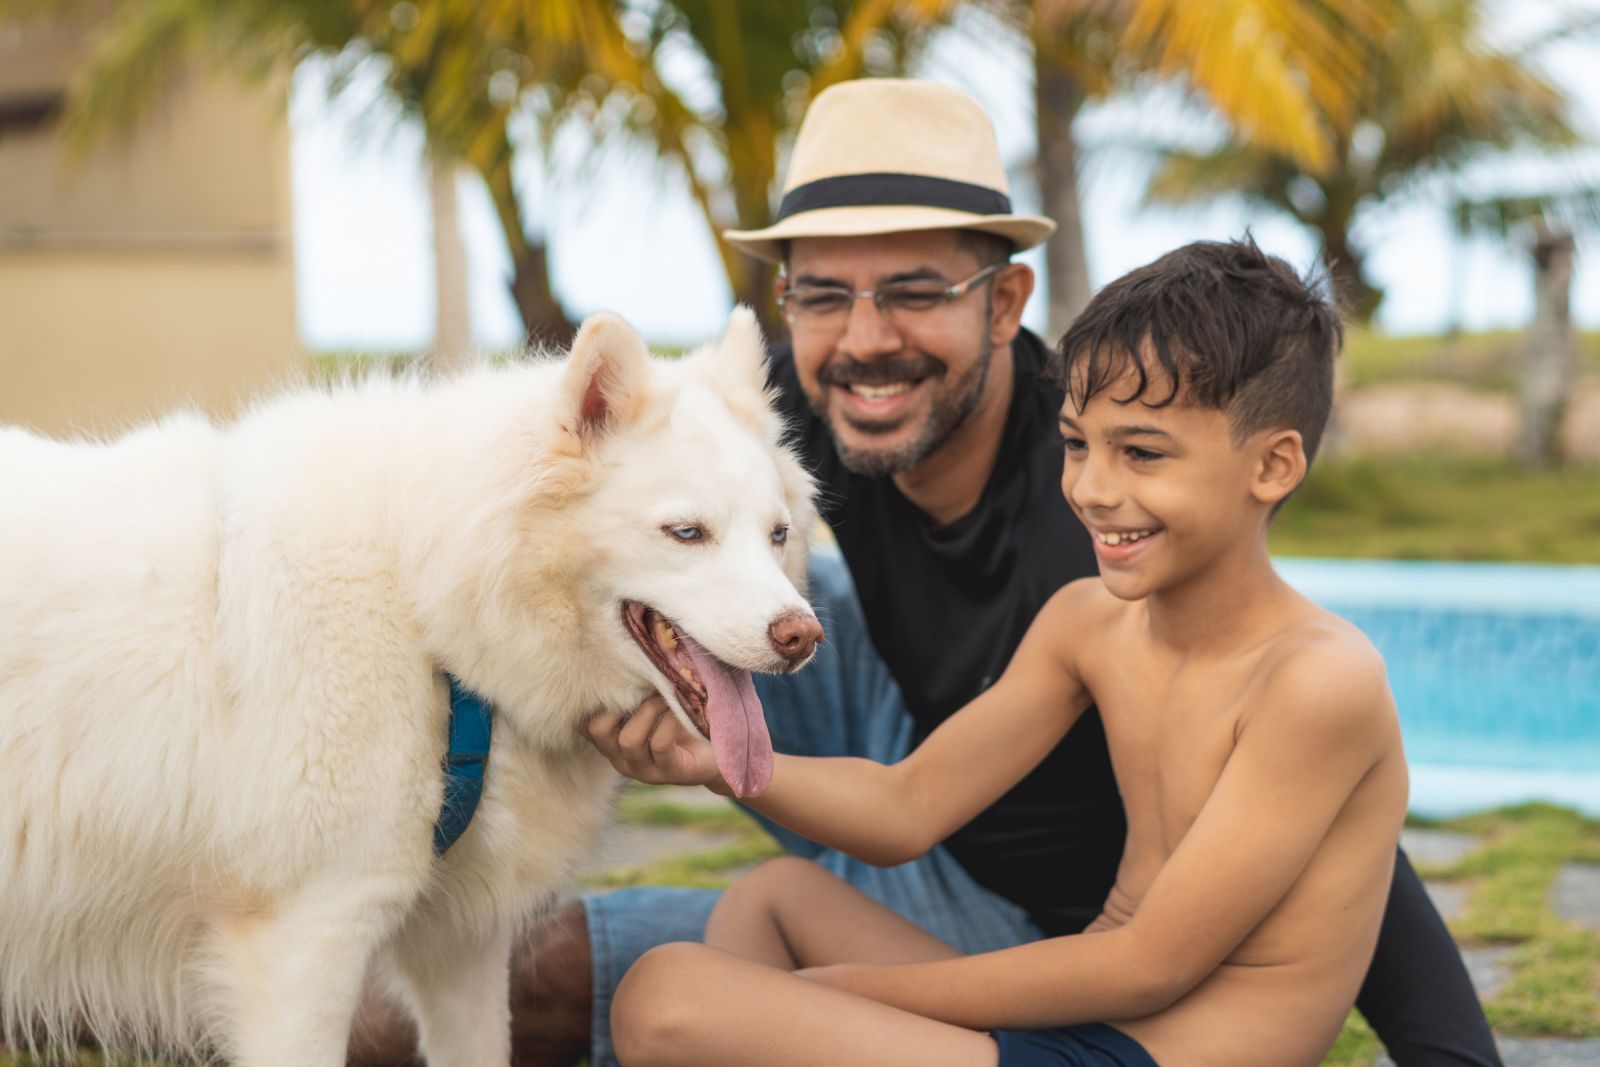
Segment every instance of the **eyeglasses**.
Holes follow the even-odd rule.
[[[985,267],[964,280],[946,286],[935,280],[893,283],[874,290],[853,290],[840,286],[795,285],[778,295],[777,302],[792,330],[817,334],[842,331],[857,300],[870,297],[878,311],[899,329],[912,329],[1010,264],[1008,259]]]

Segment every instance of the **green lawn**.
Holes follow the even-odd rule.
[[[1462,946],[1501,945],[1517,946],[1510,962],[1510,980],[1484,1007],[1495,1033],[1508,1036],[1588,1038],[1600,1037],[1600,934],[1560,920],[1549,903],[1550,887],[1562,863],[1600,863],[1600,822],[1546,804],[1528,804],[1441,822],[1417,822],[1424,825],[1478,835],[1483,840],[1475,850],[1454,864],[1418,867],[1425,879],[1462,883],[1469,891],[1463,914],[1449,922],[1453,933]],[[1353,1015],[1324,1067],[1367,1067],[1377,1053],[1378,1043],[1361,1019]]]
[[[1600,467],[1576,467],[1559,471],[1530,473],[1488,460],[1422,456],[1396,459],[1359,459],[1316,465],[1302,488],[1279,515],[1269,534],[1270,547],[1278,555],[1412,559],[1515,560],[1560,563],[1600,563]]]

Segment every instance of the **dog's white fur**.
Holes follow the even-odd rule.
[[[58,442],[0,429],[0,983],[0,1020],[15,1040],[41,1027],[61,1039],[78,1024],[137,1045],[223,1054],[243,1067],[342,1064],[353,1014],[367,974],[389,976],[418,1018],[424,1055],[435,1065],[504,1065],[509,1060],[508,955],[515,927],[562,886],[605,822],[617,777],[576,728],[595,709],[633,707],[653,690],[672,691],[623,628],[618,605],[625,597],[657,607],[728,664],[755,670],[785,669],[767,634],[774,617],[803,611],[803,537],[774,545],[775,524],[802,534],[811,520],[810,480],[778,442],[781,427],[763,392],[762,343],[752,315],[736,311],[724,340],[679,361],[651,360],[637,334],[611,316],[589,320],[566,360],[479,368],[443,382],[374,379],[274,398],[229,427],[179,415],[106,444]],[[483,801],[469,830],[441,860],[430,849],[441,800],[448,697],[441,671],[453,672],[498,709]],[[691,520],[707,527],[703,543],[679,544],[662,527]]]

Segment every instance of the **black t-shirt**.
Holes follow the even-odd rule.
[[[899,492],[892,479],[858,476],[842,466],[825,423],[811,410],[799,386],[788,345],[771,353],[770,378],[781,391],[780,404],[796,428],[793,440],[820,483],[820,511],[837,539],[856,586],[873,643],[899,685],[920,740],[999,677],[1037,612],[1055,591],[1071,580],[1098,573],[1089,537],[1062,497],[1058,418],[1063,392],[1043,376],[1046,352],[1038,337],[1024,330],[1014,342],[1015,390],[993,471],[974,510],[947,526],[937,527]],[[1077,932],[1097,915],[1113,882],[1127,829],[1099,715],[1092,707],[1037,769],[945,843],[973,879],[1024,908],[1047,935]]]

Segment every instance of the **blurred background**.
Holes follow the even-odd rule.
[[[1600,1063],[1600,785],[1600,26],[1600,0],[847,0],[747,3],[725,0],[0,0],[0,420],[56,435],[113,433],[186,403],[225,417],[263,387],[377,365],[439,364],[563,343],[584,314],[614,309],[669,353],[718,333],[734,300],[751,304],[778,335],[768,270],[720,241],[721,229],[766,225],[798,120],[817,91],[844,78],[911,74],[973,93],[993,115],[1018,207],[1057,219],[1057,236],[1025,257],[1042,279],[1026,323],[1053,340],[1098,285],[1188,240],[1253,234],[1264,247],[1328,278],[1351,322],[1332,434],[1310,480],[1274,527],[1272,546],[1291,582],[1364,627],[1389,660],[1413,768],[1417,855],[1477,963],[1498,1031],[1571,1043],[1539,1046],[1540,1063]],[[600,881],[720,879],[761,850],[718,813],[685,815],[639,799],[631,820],[736,836],[712,863],[637,857]],[[1353,1023],[1334,1062],[1371,1062],[1371,1040]]]

